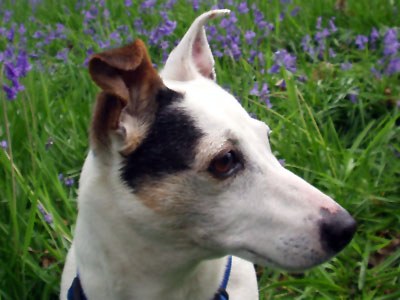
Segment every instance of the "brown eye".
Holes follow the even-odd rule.
[[[228,177],[234,173],[238,168],[240,164],[235,153],[232,151],[230,151],[220,156],[217,156],[211,163],[208,170],[214,175],[218,177]]]

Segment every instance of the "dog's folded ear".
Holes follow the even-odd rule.
[[[92,146],[96,148],[109,146],[110,142],[110,132],[122,131],[120,125],[122,114],[127,114],[136,118],[142,123],[145,123],[147,118],[156,110],[155,98],[158,91],[164,87],[162,81],[157,72],[152,65],[149,55],[145,46],[141,40],[137,39],[132,43],[121,48],[95,54],[90,58],[88,66],[90,74],[93,80],[102,90],[98,96],[92,118],[91,131],[91,140]]]
[[[204,26],[209,20],[229,14],[231,12],[226,9],[220,9],[207,12],[197,17],[178,45],[171,53],[167,60],[164,68],[161,72],[161,76],[165,79],[181,81],[186,81],[195,79],[201,76],[215,80],[216,78],[214,67],[214,61],[212,53],[206,37]]]

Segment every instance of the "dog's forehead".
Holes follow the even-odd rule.
[[[216,84],[207,79],[194,81],[182,82],[165,81],[166,85],[170,88],[184,95],[184,99],[181,103],[185,108],[197,122],[206,133],[214,135],[232,135],[232,137],[240,139],[243,135],[247,135],[251,132],[264,135],[269,131],[269,127],[264,123],[250,117],[249,115],[240,104],[232,95]]]

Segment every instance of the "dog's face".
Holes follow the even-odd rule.
[[[351,240],[355,230],[355,222],[348,213],[330,198],[281,166],[270,150],[269,139],[270,128],[265,124],[250,117],[235,98],[215,83],[214,61],[202,26],[211,18],[229,13],[226,9],[206,13],[197,18],[178,46],[174,49],[160,75],[153,69],[146,48],[140,40],[122,48],[94,55],[88,64],[92,79],[103,89],[97,101],[92,121],[91,142],[93,157],[89,163],[97,165],[96,176],[101,182],[89,178],[94,171],[83,171],[80,194],[90,193],[100,184],[119,210],[122,218],[126,218],[129,224],[148,237],[182,248],[194,248],[201,258],[233,254],[263,265],[268,265],[289,270],[302,270],[323,262],[337,253]]]

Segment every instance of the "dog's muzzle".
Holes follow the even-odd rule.
[[[319,224],[320,236],[321,244],[323,249],[328,253],[335,254],[341,250],[350,242],[354,235],[357,227],[357,223],[354,219],[346,210],[342,209],[334,213],[329,212],[327,209],[321,209],[321,213],[322,217]]]

